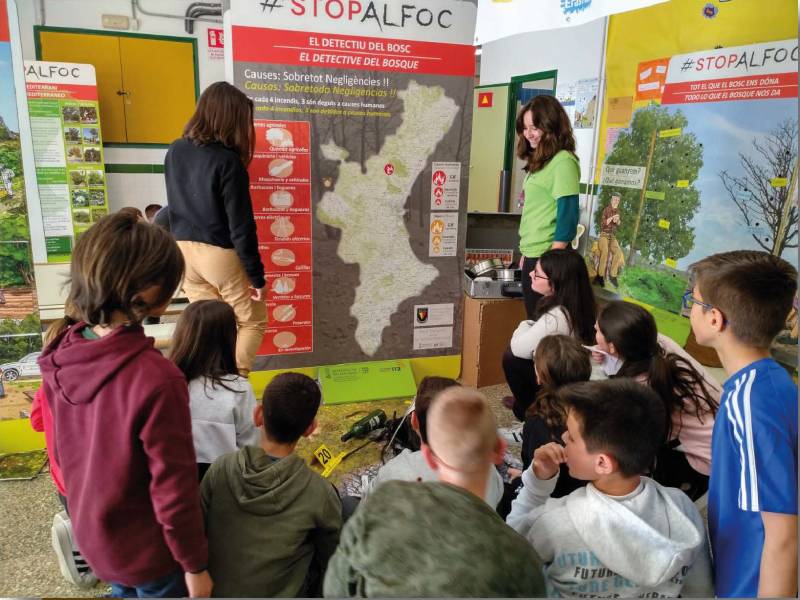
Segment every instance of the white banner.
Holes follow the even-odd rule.
[[[516,34],[580,25],[596,19],[665,2],[669,0],[478,0],[478,15],[475,44],[479,45]]]
[[[646,167],[640,166],[614,165],[604,164],[602,171],[600,185],[607,186],[621,187],[633,189],[642,189],[646,171]]]

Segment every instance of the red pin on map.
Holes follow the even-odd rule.
[[[394,171],[394,167],[391,163],[387,163],[384,168],[384,172],[388,175],[392,175]]]

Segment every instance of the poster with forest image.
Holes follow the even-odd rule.
[[[798,241],[797,171],[797,66],[798,45],[796,39],[677,55],[663,62],[661,83],[650,91],[650,102],[634,111],[627,127],[614,131],[615,140],[607,148],[592,224],[592,243],[586,258],[595,281],[619,294],[674,313],[681,313],[681,297],[688,285],[688,266],[710,254],[737,249],[756,249],[779,255],[796,265]]]
[[[22,161],[9,32],[7,8],[4,0],[0,0],[0,369],[2,373],[2,391],[0,401],[0,420],[28,418],[33,394],[39,384],[39,371],[36,359],[41,348],[41,329],[36,298]]]

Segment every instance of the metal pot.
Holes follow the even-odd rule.
[[[501,259],[497,258],[488,259],[478,262],[469,269],[470,274],[476,277],[487,274],[492,271],[503,270],[505,266]]]
[[[516,269],[496,269],[495,271],[497,280],[506,282],[510,282],[515,281],[515,277]]]

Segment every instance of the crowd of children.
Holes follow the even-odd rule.
[[[46,435],[54,480],[70,519],[83,575],[111,583],[114,597],[408,596],[542,597],[793,596],[797,591],[797,388],[788,373],[769,357],[769,346],[783,325],[796,291],[796,270],[780,258],[749,250],[711,256],[694,266],[694,285],[684,299],[698,343],[715,348],[729,377],[722,388],[676,343],[658,334],[650,313],[630,303],[609,302],[593,323],[568,297],[559,297],[561,265],[575,262],[569,249],[543,255],[536,266],[551,281],[547,314],[564,325],[538,339],[530,353],[533,393],[516,407],[524,413],[521,486],[505,520],[497,513],[503,486],[496,468],[507,450],[487,401],[479,392],[442,377],[422,381],[409,419],[421,450],[403,452],[383,466],[369,491],[343,526],[342,503],[335,489],[294,453],[298,440],[313,433],[321,400],[319,385],[304,374],[284,373],[272,379],[259,403],[236,363],[236,321],[231,307],[217,300],[193,302],[180,318],[168,358],[156,350],[140,324],[145,318],[162,316],[183,274],[184,262],[173,238],[164,230],[125,212],[105,217],[80,238],[73,253],[67,318],[52,327],[40,361],[43,378],[33,419]],[[702,516],[693,502],[707,490],[710,543]],[[600,360],[608,381],[592,381],[592,361]]]

